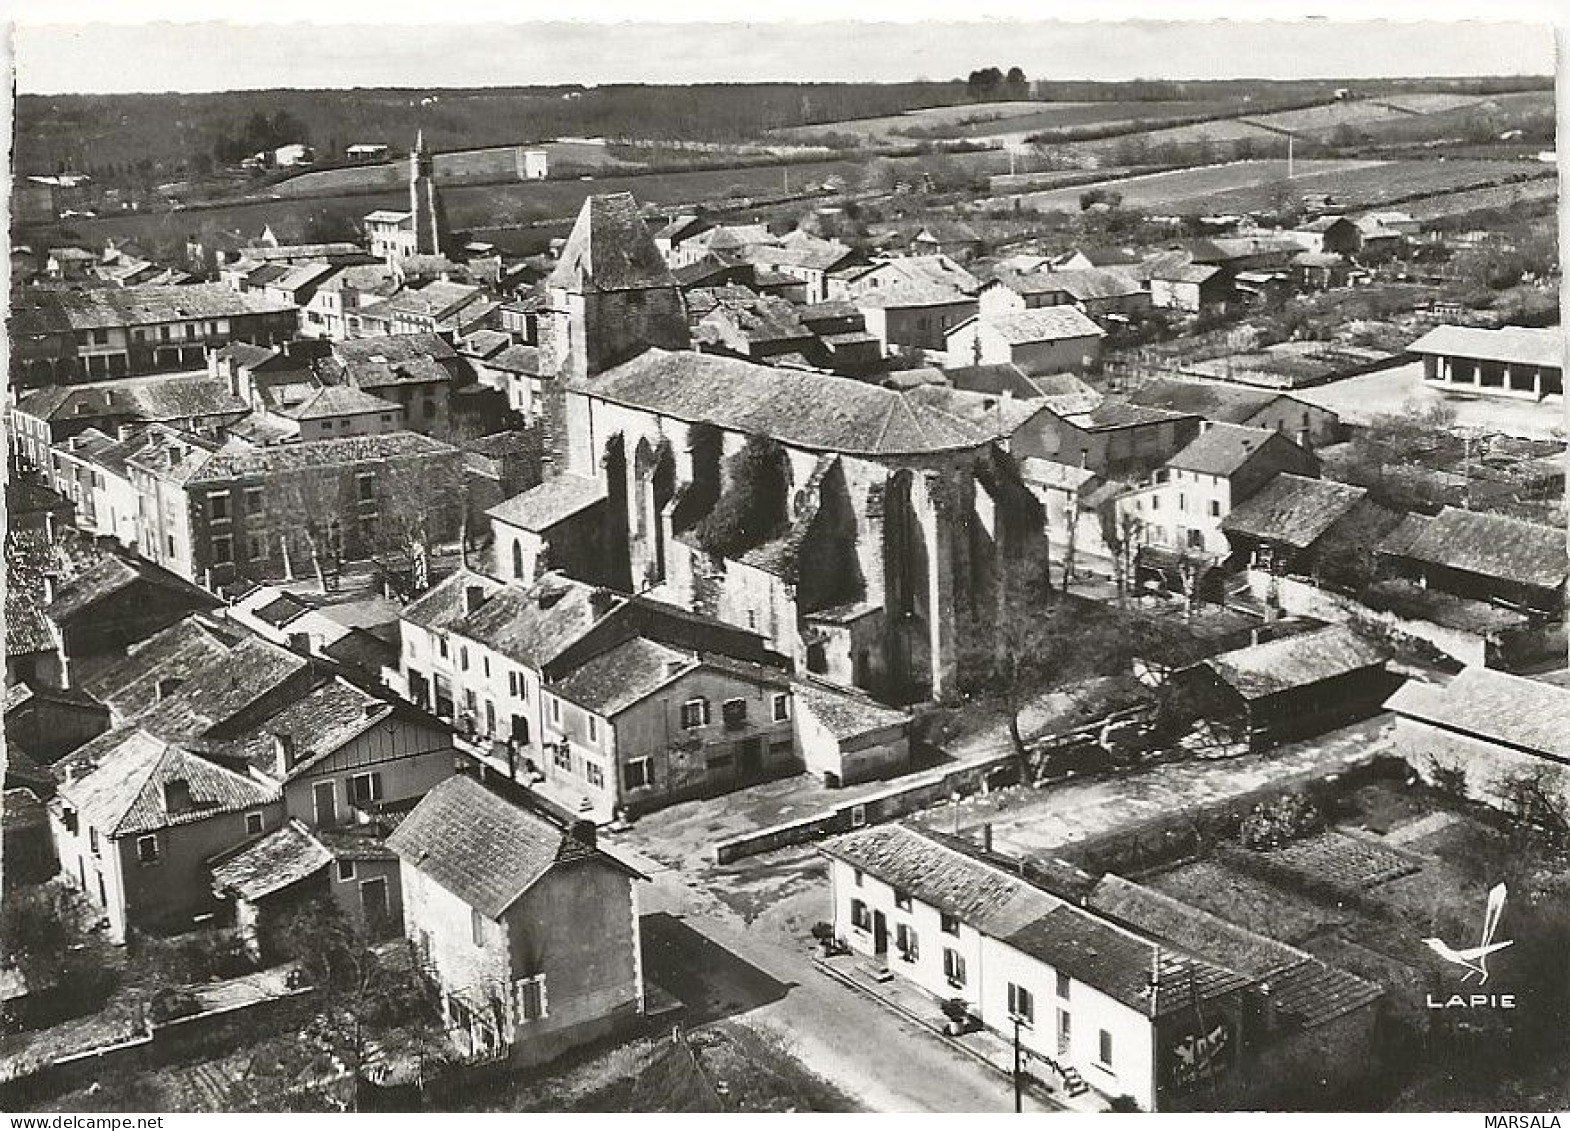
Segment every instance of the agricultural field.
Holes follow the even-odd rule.
[[[603,169],[635,171],[640,164],[616,155],[606,146],[551,141],[518,146],[512,145],[441,153],[434,156],[435,176],[440,184],[516,179],[515,150],[521,147],[546,150],[553,175],[569,167],[575,172],[594,172]],[[311,171],[277,183],[271,191],[280,196],[295,198],[373,191],[407,184],[407,159],[395,159],[386,163]]]
[[[1137,176],[1022,195],[1023,205],[1041,210],[1078,211],[1081,192],[1099,186],[1120,194],[1124,205],[1149,212],[1204,213],[1244,213],[1273,207],[1285,187],[1298,196],[1327,193],[1338,207],[1358,208],[1429,196],[1441,201],[1443,194],[1501,184],[1511,179],[1544,178],[1552,183],[1552,169],[1518,161],[1482,161],[1313,159],[1295,162],[1290,182],[1284,159],[1242,161]],[[1487,206],[1473,203],[1467,210]]]
[[[1020,139],[1038,131],[1110,126],[1235,112],[1237,104],[1225,101],[1128,101],[1012,102],[930,108],[877,118],[843,121],[779,131],[780,136],[807,139],[832,134],[854,135],[865,144],[894,144],[914,138],[987,140]]]
[[[1023,195],[1023,205],[1045,211],[1078,212],[1080,194],[1092,187],[1104,187],[1121,194],[1124,206],[1150,211],[1212,211],[1210,201],[1220,194],[1243,189],[1260,189],[1283,182],[1287,174],[1287,162],[1283,160],[1252,160],[1155,173]],[[1354,160],[1306,160],[1295,163],[1296,183],[1315,175],[1344,172],[1378,164]]]
[[[1417,220],[1425,221],[1495,209],[1504,210],[1524,205],[1551,205],[1559,195],[1559,185],[1551,167],[1546,167],[1543,175],[1530,180],[1456,192],[1410,201],[1401,206]]]

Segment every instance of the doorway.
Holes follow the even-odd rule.
[[[333,828],[336,824],[336,806],[335,783],[330,780],[314,783],[312,792],[316,828]]]
[[[887,919],[883,911],[874,911],[873,928],[874,954],[880,958],[886,956],[888,948],[888,930]]]

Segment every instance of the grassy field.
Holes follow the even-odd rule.
[[[407,159],[395,159],[386,163],[319,170],[305,173],[279,183],[270,191],[285,197],[312,197],[386,189],[407,183]],[[440,153],[434,156],[435,178],[442,184],[516,179],[515,145]],[[641,164],[613,154],[608,147],[576,143],[548,142],[526,146],[546,150],[553,174],[567,170],[595,172],[602,170],[636,171]]]
[[[1037,131],[1152,121],[1234,112],[1237,107],[1232,101],[1174,101],[1014,102],[931,108],[877,118],[843,121],[779,131],[779,136],[802,140],[834,133],[855,136],[869,144],[894,143],[914,137],[953,139],[1024,136]]]
[[[1552,177],[1550,168],[1520,161],[1475,161],[1318,159],[1295,161],[1293,178],[1287,181],[1287,163],[1281,159],[1243,161],[1110,180],[1096,184],[1121,194],[1124,206],[1155,212],[1241,213],[1271,207],[1285,186],[1298,195],[1328,193],[1338,207],[1356,208],[1432,196],[1493,185],[1514,178]],[[1080,195],[1092,184],[1024,194],[1024,204],[1042,210],[1078,211]],[[1543,192],[1547,189],[1523,189],[1523,194]],[[1472,203],[1463,210],[1485,206]]]

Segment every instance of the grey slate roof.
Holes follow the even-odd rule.
[[[254,293],[240,293],[221,283],[59,291],[59,300],[73,329],[108,328],[169,323],[195,319],[219,319],[261,314],[287,314],[296,310],[292,305]]]
[[[893,726],[909,726],[911,714],[878,703],[869,696],[856,690],[836,688],[817,680],[802,678],[792,684],[798,710],[805,709],[839,740],[846,740]]]
[[[423,873],[491,920],[497,920],[556,864],[590,858],[613,864],[611,858],[576,840],[547,819],[501,798],[467,775],[450,777],[432,789],[388,837],[387,845],[408,865]]]
[[[195,482],[211,482],[250,478],[262,478],[298,469],[378,462],[401,457],[427,456],[456,451],[451,446],[427,436],[409,431],[397,431],[381,434],[328,438],[266,448],[228,447],[210,455],[189,480]]]
[[[698,658],[693,653],[681,651],[642,637],[633,637],[582,664],[551,686],[553,692],[605,718],[611,718],[639,702],[678,676],[698,667]]]
[[[1057,306],[1015,311],[988,317],[982,320],[1008,342],[1014,345],[1092,337],[1099,338],[1104,336],[1104,331],[1083,312],[1072,306]]]
[[[1242,425],[1281,399],[1285,395],[1277,391],[1209,381],[1157,380],[1144,384],[1128,394],[1128,400],[1137,404],[1164,408],[1194,414],[1210,421]]]
[[[151,705],[155,699],[157,681],[161,678],[183,679],[227,653],[232,644],[216,626],[199,616],[192,615],[179,621],[132,648],[126,657],[101,671],[89,675],[84,682],[84,687],[122,717],[133,717]]]

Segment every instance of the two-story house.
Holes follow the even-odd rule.
[[[56,767],[63,781],[51,807],[51,823],[62,871],[106,917],[108,939],[117,944],[125,942],[129,929],[180,930],[213,907],[206,862],[212,855],[279,826],[283,811],[277,790],[134,726],[115,729],[84,745]]]
[[[1311,453],[1280,432],[1228,424],[1211,424],[1168,460],[1150,483],[1118,499],[1119,518],[1137,526],[1140,543],[1180,554],[1195,554],[1209,558],[1223,558],[1231,549],[1220,524],[1235,508],[1282,472],[1317,479],[1319,472],[1318,460]]]
[[[522,1066],[546,1062],[577,1046],[618,1032],[640,1021],[645,1008],[635,871],[596,847],[592,827],[581,823],[570,830],[461,774],[433,788],[387,839],[401,863],[405,927],[424,971],[440,994],[449,1034],[462,1053],[504,1052]]]

